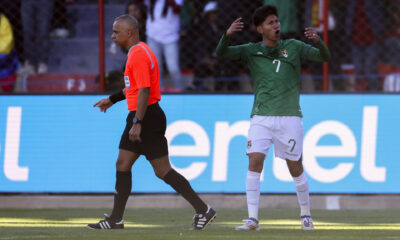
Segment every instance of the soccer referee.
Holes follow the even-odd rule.
[[[188,181],[171,167],[168,155],[168,145],[165,137],[166,125],[166,116],[158,103],[161,99],[158,61],[155,55],[146,43],[139,41],[139,29],[137,20],[128,14],[116,18],[113,24],[113,31],[112,38],[116,44],[129,50],[124,76],[125,88],[107,98],[102,99],[93,106],[98,107],[103,113],[114,104],[119,101],[126,99],[128,106],[129,113],[126,120],[126,126],[120,141],[118,158],[116,164],[116,180],[113,211],[110,216],[106,215],[105,219],[93,224],[88,224],[88,228],[99,229],[124,229],[123,215],[128,198],[131,192],[132,184],[131,168],[140,155],[144,155],[151,164],[157,177],[163,180],[179,193],[192,205],[196,212],[192,230],[202,230],[215,218],[216,212],[209,206],[204,203],[194,191]]]

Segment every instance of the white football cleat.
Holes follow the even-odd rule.
[[[244,223],[243,225],[235,228],[236,230],[241,231],[247,231],[254,230],[259,231],[260,229],[259,224],[257,219],[253,218],[251,218],[242,220]]]
[[[302,229],[305,230],[314,230],[314,227],[313,222],[311,216],[305,215],[303,216],[301,216],[301,221]]]

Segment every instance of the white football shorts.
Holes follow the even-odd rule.
[[[264,116],[254,115],[251,119],[248,135],[248,141],[247,154],[257,152],[267,155],[268,151],[272,144],[274,145],[275,156],[284,159],[298,161],[302,155],[303,141],[303,128],[301,120],[301,117],[293,116]]]

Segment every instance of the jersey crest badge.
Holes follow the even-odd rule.
[[[281,52],[281,53],[286,59],[288,56],[288,54],[286,49],[282,49]]]
[[[248,141],[247,148],[251,148],[252,144],[252,142],[250,141]]]
[[[130,83],[129,76],[124,76],[125,87],[128,89],[130,89]]]

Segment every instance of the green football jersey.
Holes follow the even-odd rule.
[[[284,40],[280,40],[275,47],[267,47],[263,42],[251,43],[235,46],[229,46],[229,38],[224,34],[220,40],[216,51],[219,56],[229,59],[242,61],[248,66],[253,82],[254,94],[255,96],[251,116],[255,115],[268,116],[302,116],[299,100],[301,85],[300,79],[301,69],[301,60],[304,59],[315,61],[328,61],[330,58],[330,52],[322,40],[315,44],[316,47],[294,39]]]

